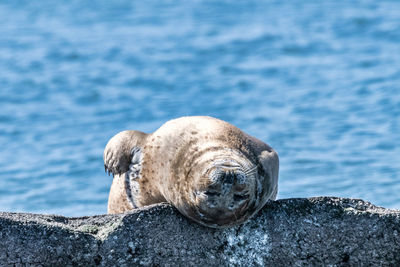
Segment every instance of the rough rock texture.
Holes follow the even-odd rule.
[[[369,265],[378,266],[400,266],[400,211],[380,208],[362,200],[328,197],[318,197],[306,199],[286,199],[268,203],[258,215],[243,225],[221,230],[204,227],[190,221],[184,217],[172,207],[166,204],[156,205],[134,211],[128,214],[95,216],[78,218],[69,218],[58,216],[15,213],[0,213],[0,266],[139,266],[255,266],[259,265],[290,266],[316,265],[351,266]]]

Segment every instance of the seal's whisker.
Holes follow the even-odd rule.
[[[257,166],[254,166],[254,167],[244,171],[244,173],[248,176],[252,175],[253,173],[254,175],[257,169]]]

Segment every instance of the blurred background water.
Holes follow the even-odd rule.
[[[169,119],[187,115],[210,115],[230,122],[274,147],[280,155],[280,185],[279,198],[319,196],[323,195],[362,198],[387,208],[400,208],[400,1],[202,1],[198,0],[188,1],[21,1],[0,1],[0,210],[51,213],[73,216],[105,213],[111,178],[104,173],[102,155],[105,144],[117,132],[127,129],[136,129],[151,133]]]

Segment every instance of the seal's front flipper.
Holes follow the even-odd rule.
[[[105,148],[103,156],[104,160],[105,171],[114,175],[124,173],[128,171],[129,167],[132,163],[132,157],[135,157],[134,149],[140,149],[144,143],[147,136],[148,135],[144,133],[139,131],[135,131],[127,130],[119,133],[110,139]]]

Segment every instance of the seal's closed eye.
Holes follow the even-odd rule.
[[[205,194],[209,197],[218,197],[222,194],[220,192],[212,191],[206,191]]]
[[[234,194],[234,201],[240,201],[248,199],[250,196],[249,194],[242,195],[238,194]]]

